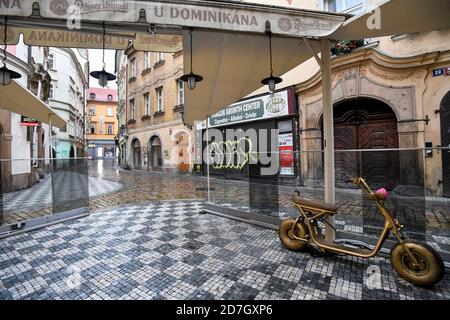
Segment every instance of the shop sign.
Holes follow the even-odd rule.
[[[280,159],[280,175],[294,175],[294,158],[293,133],[287,133],[285,134],[279,134],[278,138],[278,142]]]
[[[291,90],[285,90],[283,91],[236,103],[224,109],[213,115],[208,119],[210,128],[215,127],[236,124],[246,122],[266,119],[279,117],[289,115],[294,108],[290,105],[290,101],[295,99],[289,99],[289,94],[291,94]],[[201,127],[206,128],[206,122]]]
[[[441,76],[444,75],[444,68],[439,68],[441,69],[434,69],[432,72],[433,77]]]
[[[445,72],[446,77],[447,76],[450,76],[450,66],[444,68]]]
[[[36,120],[28,117],[22,116],[21,119],[21,126],[31,127],[35,127],[40,126],[40,122],[39,122]]]

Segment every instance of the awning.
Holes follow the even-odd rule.
[[[346,21],[337,31],[332,34],[331,38],[337,40],[356,40],[360,39],[423,32],[435,30],[446,30],[450,28],[450,0],[384,0],[376,7],[369,7],[367,12],[356,16]]]
[[[20,36],[22,33],[24,43],[30,46],[63,47],[64,48],[81,48],[102,49],[103,45],[103,39],[102,32],[73,31],[60,29],[20,27],[16,25],[15,27],[8,26],[7,45],[15,45],[19,42]],[[105,49],[112,49],[123,50],[129,47],[129,41],[131,41],[133,46],[136,50],[174,53],[182,50],[182,35],[158,34],[152,35],[148,33],[111,33],[107,30],[105,38]],[[0,26],[0,39],[4,39],[4,28]]]
[[[49,116],[51,116],[52,125],[56,127],[61,128],[66,125],[66,121],[62,118],[46,104],[40,100],[30,91],[14,80],[7,86],[0,86],[0,108],[6,110],[34,119],[40,122],[47,123],[49,122]]]
[[[246,96],[262,85],[260,81],[270,75],[269,58],[269,41],[266,35],[253,35],[219,32],[193,31],[193,64],[194,72],[203,76],[204,80],[198,84],[194,91],[185,90],[185,111],[184,118],[185,122],[191,124],[195,121],[204,119],[207,115],[211,115]],[[273,66],[275,75],[282,75],[310,58],[311,54],[302,39],[294,38],[275,37],[272,41],[273,55]],[[190,72],[190,48],[189,35],[184,36],[184,60],[185,72]],[[308,40],[315,53],[320,52],[320,46],[317,40]]]

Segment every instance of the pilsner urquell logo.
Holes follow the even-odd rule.
[[[52,0],[50,3],[50,9],[54,14],[59,15],[65,15],[69,6],[69,4],[67,0]]]
[[[16,34],[13,29],[8,29],[7,31],[6,40],[7,42],[11,41],[15,38]],[[4,39],[4,27],[1,27],[0,30],[0,38],[3,39]]]
[[[266,108],[267,111],[273,114],[279,113],[283,111],[284,110],[286,106],[286,102],[284,98],[278,95],[273,95],[269,100],[267,103]]]
[[[74,5],[81,9],[80,10],[81,14],[86,14],[96,12],[106,11],[119,12],[128,12],[128,3],[124,1],[123,2],[111,1],[104,0],[93,3],[88,3],[81,0],[75,0]],[[50,4],[50,9],[54,14],[59,15],[63,15],[67,14],[67,10],[70,4],[67,0],[52,0]]]

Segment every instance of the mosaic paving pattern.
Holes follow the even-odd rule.
[[[28,208],[39,208],[48,206],[52,204],[52,180],[50,175],[47,175],[40,183],[36,184],[29,188],[9,193],[3,194],[3,212],[11,212],[17,210],[22,210]],[[124,185],[119,182],[89,176],[89,196],[93,197],[119,191]],[[62,176],[58,176],[59,180],[63,180],[63,189],[67,190],[70,185],[72,187],[77,186],[83,187],[85,184],[86,175],[66,173]],[[70,197],[71,193],[65,192],[66,195]],[[87,193],[85,190],[83,193]]]
[[[356,234],[361,236],[368,235],[376,239],[381,233],[383,228],[383,220],[381,216],[374,220],[370,220],[361,216],[353,216],[342,214],[338,210],[338,214],[335,217],[335,230]],[[412,231],[408,228],[409,224],[405,224],[405,229],[403,230],[409,238],[427,243],[440,253],[450,254],[450,232],[447,230],[443,230],[428,227],[426,230],[419,232]],[[270,215],[277,217],[281,219],[295,218],[299,215],[295,208],[281,208],[279,212],[270,212]],[[233,204],[220,202],[211,202],[219,206],[245,212],[251,212],[250,207],[246,206],[238,206]],[[395,241],[395,239],[391,234],[390,238]],[[403,223],[403,219],[399,221]]]
[[[88,217],[59,224],[35,231],[0,240],[0,299],[7,299],[450,299],[450,280],[448,276],[432,290],[421,289],[404,282],[392,271],[389,261],[383,258],[375,258],[370,260],[319,254],[312,249],[301,253],[290,252],[282,247],[274,231],[208,214],[199,214],[202,208],[201,202],[189,201],[173,201],[131,206],[95,213]]]

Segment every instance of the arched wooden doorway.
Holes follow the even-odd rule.
[[[133,167],[136,168],[140,168],[141,166],[141,147],[140,143],[138,139],[134,139],[132,142],[132,146],[133,162]]]
[[[150,140],[149,144],[150,146],[150,161],[152,169],[158,169],[162,167],[162,147],[160,138],[157,136],[153,136]]]
[[[336,185],[341,188],[350,186],[344,181],[363,175],[373,187],[384,187],[391,189],[397,185],[400,177],[399,162],[399,155],[397,151],[358,152],[349,150],[386,149],[395,149],[399,147],[396,115],[388,105],[381,101],[368,98],[360,98],[352,100],[348,100],[338,103],[334,107],[334,123],[335,147]]]
[[[443,148],[450,148],[450,91],[444,97],[441,103],[440,109],[441,131],[441,144]],[[443,181],[442,179],[443,187],[443,193],[444,197],[450,197],[450,149],[442,149],[442,165]]]

